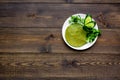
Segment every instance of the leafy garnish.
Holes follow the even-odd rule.
[[[77,16],[71,16],[71,19],[69,21],[70,24],[76,24],[74,23],[80,24],[83,28],[83,30],[85,30],[87,34],[87,36],[86,34],[87,40],[85,41],[89,42],[93,42],[97,36],[99,36],[101,33],[102,32],[98,29],[96,29],[94,28],[96,24],[96,22],[92,20],[92,16],[88,14],[87,14],[85,18],[85,19],[80,17],[79,15]]]
[[[69,21],[70,24],[74,24],[75,23],[79,24],[83,26],[84,24],[83,25],[84,21],[80,16],[71,16],[71,19]]]
[[[101,35],[101,31],[94,28],[88,28],[87,26],[83,26],[83,28],[87,33],[86,38],[87,36],[87,42],[93,42],[97,36]]]

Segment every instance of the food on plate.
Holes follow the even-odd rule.
[[[69,22],[69,27],[68,25],[65,32],[65,36],[66,40],[71,46],[76,47],[80,47],[86,44],[86,43],[90,43],[94,41],[96,37],[97,37],[101,34],[100,30],[95,28],[96,24],[97,23],[93,20],[91,15],[87,14],[85,18],[81,18],[81,16],[79,15],[75,16],[71,16]]]

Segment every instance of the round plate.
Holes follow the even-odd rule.
[[[96,37],[94,41],[90,43],[86,43],[86,44],[80,47],[74,47],[69,44],[66,40],[65,36],[65,32],[67,28],[70,24],[69,23],[70,17],[68,18],[67,19],[64,23],[62,29],[62,35],[63,39],[67,45],[73,49],[78,50],[84,50],[90,48],[96,41],[98,37]],[[85,18],[86,16],[86,14],[74,14],[74,16],[78,16],[77,15],[81,16],[81,18]],[[98,29],[97,23],[94,28],[97,29]],[[96,21],[94,19],[91,20]]]

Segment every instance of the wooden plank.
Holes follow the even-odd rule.
[[[23,3],[30,2],[28,3],[33,2],[46,3],[120,3],[120,0],[86,0],[88,1],[84,0],[0,0],[0,3],[14,3],[12,2],[20,3],[18,2],[22,3],[21,2]]]
[[[120,0],[73,0],[74,3],[120,3]]]
[[[0,28],[0,52],[14,53],[15,52],[24,52],[29,53],[27,52],[34,53],[92,53],[109,54],[119,54],[120,52],[120,33],[119,35],[120,31],[119,29],[102,29],[102,34],[98,39],[95,45],[91,48],[87,50],[83,51],[75,51],[68,47],[64,42],[62,38],[61,31],[61,27],[60,29],[58,28]]]
[[[56,77],[75,78],[79,77],[84,78],[84,77],[87,78],[92,77],[90,78],[103,78],[103,80],[104,80],[104,78],[114,77],[116,80],[118,76],[120,79],[119,73],[120,75],[120,69],[119,71],[120,65],[120,55],[110,55],[92,54],[28,54],[0,54],[0,77],[4,77],[9,78],[9,77],[14,78],[14,77],[19,78],[28,77],[37,78],[52,78]],[[94,79],[96,80],[98,79]]]
[[[67,18],[73,14],[78,13],[88,13],[92,14],[95,19],[97,22],[100,28],[118,28],[116,29],[120,28],[120,14],[120,5],[118,4],[74,4],[76,5],[72,4],[39,4],[35,3],[27,4],[28,3],[22,4],[17,3],[15,4],[9,4],[5,3],[7,4],[0,4],[0,26],[3,27],[57,27],[61,28],[64,22]]]
[[[120,78],[118,77],[109,77],[105,78],[91,77],[81,77],[73,78],[59,77],[54,77],[50,78],[52,77],[46,78],[41,78],[37,77],[39,78],[27,77],[22,77],[24,78],[18,77],[10,77],[8,78],[4,77],[6,78],[3,77],[1,78],[0,79],[1,80],[119,80]]]
[[[66,3],[68,1],[66,0],[0,0],[1,3],[14,3],[12,2],[16,3],[20,3],[18,2],[22,3],[20,2],[25,3],[27,2],[28,3],[32,2],[31,3],[35,2],[44,3]]]

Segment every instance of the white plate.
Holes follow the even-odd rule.
[[[96,41],[98,37],[96,37],[94,41],[90,43],[86,43],[86,44],[80,47],[74,47],[69,44],[66,40],[65,36],[65,32],[67,28],[70,24],[69,23],[70,17],[68,18],[67,19],[64,23],[62,29],[62,35],[63,39],[68,46],[76,50],[84,50],[90,48]],[[78,15],[82,17],[80,18],[85,18],[86,16],[86,14],[74,14],[74,16]],[[95,29],[98,29],[97,23],[95,26]],[[95,20],[93,19],[92,19],[93,21]]]

